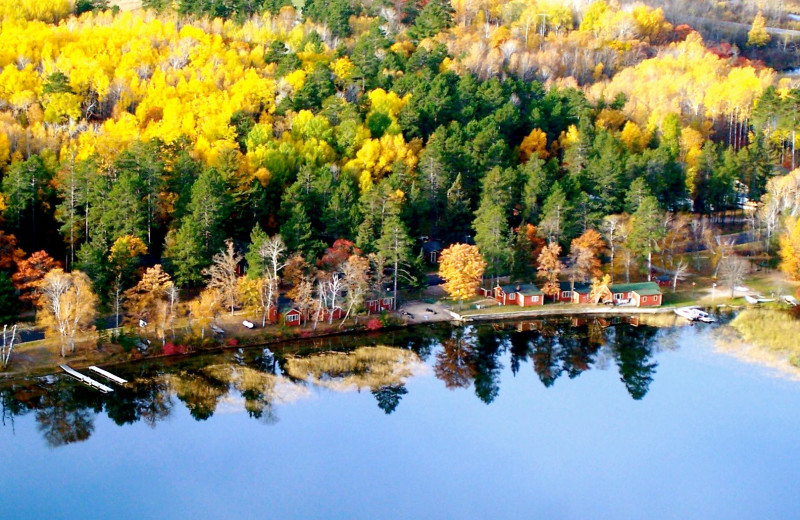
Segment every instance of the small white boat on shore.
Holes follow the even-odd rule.
[[[675,314],[693,322],[698,321],[709,323],[718,321],[712,316],[698,307],[692,307],[682,307],[674,310]]]
[[[797,299],[792,296],[788,295],[784,295],[783,297],[783,301],[788,304],[794,307],[800,305],[800,303]]]

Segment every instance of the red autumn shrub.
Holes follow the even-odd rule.
[[[166,342],[161,350],[164,355],[171,355],[186,354],[189,350],[188,346],[184,345],[176,345],[171,342]]]
[[[376,318],[372,318],[368,321],[366,326],[368,330],[377,330],[381,329],[383,325],[380,319]]]

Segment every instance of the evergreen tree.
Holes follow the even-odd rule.
[[[294,204],[291,208],[288,217],[280,227],[280,233],[284,240],[289,251],[297,252],[301,252],[307,260],[312,261],[320,253],[324,246],[320,241],[315,239],[311,221],[303,204]]]
[[[425,5],[416,18],[413,25],[408,31],[410,36],[414,39],[419,40],[433,36],[454,25],[453,17],[454,11],[449,0],[431,0]]]
[[[659,250],[659,242],[666,234],[663,215],[659,207],[657,199],[651,195],[643,197],[638,207],[631,217],[631,232],[628,239],[629,248],[647,259],[647,276],[650,281],[652,273],[652,255]]]
[[[187,214],[181,227],[182,230],[187,220],[191,222],[191,233],[188,228],[183,232],[197,235],[201,248],[200,265],[208,265],[213,254],[222,249],[225,237],[224,232],[226,221],[230,213],[231,205],[231,198],[226,189],[226,185],[220,173],[215,168],[210,168],[203,171],[192,186],[191,200],[187,207]]]
[[[487,264],[486,273],[490,278],[492,284],[494,278],[506,273],[510,256],[509,226],[506,217],[500,207],[486,199],[476,213],[476,218],[473,224],[475,231],[475,241]]]
[[[187,217],[182,223],[179,229],[170,231],[166,236],[164,252],[165,268],[171,273],[176,285],[183,287],[199,285],[203,280],[202,270],[210,264],[210,258],[207,254],[201,234],[195,219]]]
[[[556,182],[553,187],[542,208],[541,217],[539,227],[542,233],[547,237],[549,242],[559,242],[566,241],[572,238],[574,226],[573,206],[569,203],[565,192],[562,188],[560,182]]]

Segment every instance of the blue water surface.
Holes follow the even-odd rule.
[[[513,375],[507,350],[500,356],[499,391],[490,405],[477,398],[473,387],[450,390],[433,373],[434,355],[426,358],[427,368],[406,381],[407,392],[391,415],[383,412],[368,389],[340,392],[310,384],[308,396],[276,406],[277,422],[251,419],[233,393],[206,420],[196,421],[177,397],[169,417],[152,427],[141,421],[119,427],[102,412],[93,412],[93,429],[87,440],[51,447],[44,439],[33,412],[6,419],[0,431],[0,519],[103,518],[296,519],[588,519],[788,519],[800,516],[800,384],[763,368],[714,351],[710,328],[686,328],[658,333],[653,354],[656,372],[644,398],[634,400],[621,380],[616,364],[601,351],[593,357],[593,367],[572,378],[565,375],[546,388],[528,360]]]

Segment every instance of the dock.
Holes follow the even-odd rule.
[[[125,385],[128,381],[113,374],[107,371],[96,366],[92,365],[88,369],[110,380],[111,381],[120,385]]]
[[[100,391],[104,393],[108,393],[113,392],[113,389],[91,378],[80,373],[68,366],[63,364],[58,366],[71,376],[77,379],[87,385]]]

